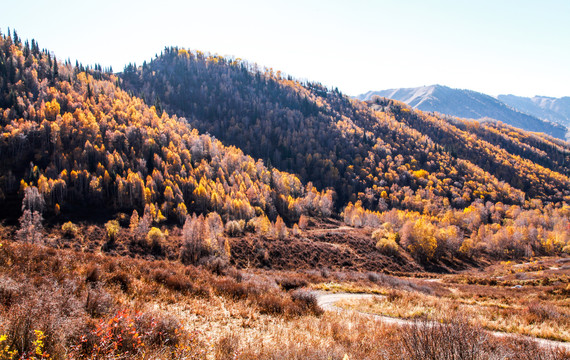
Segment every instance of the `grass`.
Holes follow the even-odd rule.
[[[465,317],[472,326],[480,326],[486,329],[562,341],[570,341],[570,310],[568,306],[568,298],[556,295],[557,288],[552,286],[536,286],[532,288],[515,289],[497,285],[469,285],[458,283],[448,282],[443,285],[449,291],[441,291],[431,294],[414,291],[395,289],[385,292],[385,296],[373,299],[359,300],[353,299],[340,302],[339,306],[368,313],[378,314],[407,319],[424,318],[438,320],[443,316]],[[564,289],[564,284],[559,284],[558,289]]]
[[[357,285],[349,283],[324,282],[324,283],[312,284],[310,289],[329,292],[336,293],[358,293],[381,294],[385,294],[386,290],[385,289],[362,286]]]
[[[486,286],[463,283],[459,277],[450,276],[449,281],[437,282],[373,273],[326,270],[281,271],[256,269],[241,270],[231,267],[187,266],[166,256],[162,258],[121,256],[117,251],[111,255],[92,249],[89,242],[80,247],[57,248],[13,242],[3,237],[0,249],[0,336],[3,354],[14,351],[14,356],[1,358],[37,358],[38,334],[41,334],[41,352],[54,359],[104,358],[149,359],[346,359],[419,359],[431,353],[437,359],[444,359],[451,353],[462,351],[461,345],[467,337],[475,352],[472,359],[492,359],[496,358],[533,359],[540,355],[545,359],[561,359],[569,355],[553,350],[540,350],[529,342],[484,337],[482,317],[475,322],[450,320],[456,332],[451,335],[441,328],[399,327],[349,313],[323,313],[305,288],[343,292],[365,292],[383,294],[389,301],[378,301],[376,305],[384,307],[382,311],[400,311],[396,316],[416,318],[428,315],[434,317],[454,306],[457,313],[465,309],[494,309],[494,313],[521,313],[521,319],[532,319],[543,334],[559,325],[562,333],[568,301],[563,285],[536,286],[529,299],[508,301],[508,294],[523,294],[502,286]],[[525,324],[503,316],[503,325],[511,321],[520,328]],[[493,321],[500,326],[500,318]]]

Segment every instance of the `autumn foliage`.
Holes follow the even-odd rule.
[[[104,209],[109,213],[120,211],[149,214],[151,223],[169,222],[183,224],[187,214],[216,212],[226,219],[249,219],[264,213],[274,219],[279,215],[290,221],[296,221],[300,214],[310,212],[328,215],[332,204],[332,194],[317,190],[310,185],[303,185],[295,175],[268,168],[263,161],[253,159],[234,147],[227,147],[211,136],[200,134],[183,118],[171,117],[117,87],[118,77],[99,70],[58,62],[49,52],[32,49],[3,35],[0,39],[0,120],[1,128],[0,149],[3,159],[0,180],[0,198],[7,216],[27,187],[33,186],[45,201],[44,216],[64,216],[90,208]]]

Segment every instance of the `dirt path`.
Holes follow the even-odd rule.
[[[378,297],[383,297],[382,295],[347,293],[330,293],[319,291],[315,292],[315,293],[319,306],[326,311],[335,311],[337,312],[350,311],[334,305],[339,301],[344,300],[372,299]],[[518,337],[537,342],[539,345],[547,347],[561,347],[570,350],[570,343],[539,338],[528,336],[495,331],[488,331],[491,335],[499,337]],[[357,311],[353,311],[361,315],[380,320],[385,323],[399,325],[412,325],[416,322],[412,320],[398,318],[382,315],[368,313]]]

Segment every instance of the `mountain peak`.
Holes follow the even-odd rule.
[[[361,100],[370,100],[374,95],[402,101],[415,109],[431,112],[437,112],[463,118],[478,119],[494,119],[525,130],[545,133],[564,140],[568,129],[558,123],[552,123],[550,118],[540,117],[531,112],[526,111],[515,106],[508,106],[502,98],[495,98],[485,94],[470,90],[462,89],[454,89],[447,86],[439,84],[414,88],[405,88],[376,91],[370,91],[357,97]],[[539,99],[535,97],[529,101],[536,104],[540,107],[548,107],[551,100],[545,97]],[[510,94],[509,99],[513,98],[512,103],[522,101],[514,99]]]
[[[531,98],[512,95],[499,95],[498,99],[504,102],[510,106],[516,108],[525,113],[538,118],[558,123],[564,126],[570,127],[570,97],[566,97],[558,98],[546,96],[541,96],[537,95]]]

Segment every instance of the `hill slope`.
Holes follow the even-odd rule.
[[[457,121],[453,124],[442,118],[408,109],[406,105],[397,102],[365,103],[348,98],[337,91],[328,89],[316,83],[301,83],[268,70],[262,72],[254,65],[241,61],[170,47],[154,60],[139,67],[129,66],[121,76],[121,86],[179,116],[185,117],[193,126],[243,150],[250,155],[264,159],[281,170],[298,173],[302,181],[311,181],[317,188],[333,187],[337,194],[337,205],[340,209],[349,201],[361,200],[365,207],[375,209],[394,207],[423,211],[427,208],[444,206],[448,202],[461,208],[478,199],[523,204],[525,199],[536,198],[549,201],[561,201],[570,194],[570,186],[567,175],[570,162],[570,148],[568,143],[551,138],[527,133],[504,125]]]
[[[554,98],[551,97],[537,96],[531,98],[512,95],[499,95],[497,99],[520,111],[536,117],[558,123],[566,127],[570,127],[570,97]]]
[[[462,118],[476,119],[491,118],[528,131],[541,132],[551,135],[560,139],[564,139],[568,130],[561,125],[540,119],[514,110],[501,101],[484,94],[469,90],[454,89],[439,85],[433,85],[424,87],[373,91],[357,96],[362,100],[371,100],[373,96],[380,96],[401,101],[419,110],[433,112],[455,116]]]
[[[302,184],[296,176],[267,167],[234,147],[227,147],[211,136],[200,134],[184,121],[160,112],[118,88],[116,76],[102,72],[100,68],[90,69],[59,62],[46,51],[40,51],[34,41],[31,46],[2,35],[0,43],[0,154],[3,160],[0,165],[0,216],[4,218],[18,215],[23,191],[29,185],[36,186],[46,202],[45,214],[49,217],[61,213],[93,221],[99,212],[105,217],[119,211],[130,212],[134,210],[149,212],[156,222],[164,220],[183,222],[187,213],[216,211],[227,219],[247,219],[264,214],[295,219],[307,209],[328,211],[333,198]]]
[[[302,83],[242,61],[171,48],[147,65],[127,67],[119,77],[100,70],[56,61],[50,53],[9,38],[0,37],[0,154],[4,160],[0,165],[0,218],[16,218],[20,213],[22,197],[35,208],[46,202],[45,216],[54,219],[53,224],[73,218],[91,225],[116,216],[129,226],[129,218],[120,212],[132,212],[130,238],[140,240],[152,235],[152,229],[136,230],[136,225],[168,221],[176,237],[199,247],[188,260],[188,247],[173,250],[183,260],[195,263],[212,248],[211,233],[218,240],[224,225],[218,214],[224,218],[227,235],[243,235],[240,260],[257,257],[261,266],[271,266],[270,259],[282,256],[283,265],[302,252],[308,264],[322,264],[318,254],[339,254],[335,266],[352,266],[351,258],[371,264],[381,255],[404,262],[411,255],[423,264],[436,259],[455,265],[455,258],[487,251],[497,257],[523,256],[534,251],[542,254],[569,251],[568,238],[570,144],[545,135],[529,133],[504,124],[445,118],[413,109],[403,103],[381,97],[364,103],[314,83]],[[331,222],[310,220],[300,214],[342,218],[349,227],[339,226],[329,231],[306,232],[306,225]],[[22,217],[19,233],[24,241],[34,241],[36,225],[42,219]],[[212,232],[206,230],[204,217],[187,218],[192,212],[207,214]],[[289,224],[299,221],[290,238],[280,215]],[[133,210],[142,211],[148,222],[139,221]],[[312,251],[316,241],[325,251]],[[239,146],[262,162],[253,158],[232,145]],[[286,251],[295,242],[295,254]],[[181,230],[175,222],[189,224]],[[271,246],[276,239],[282,242],[278,247]]]

